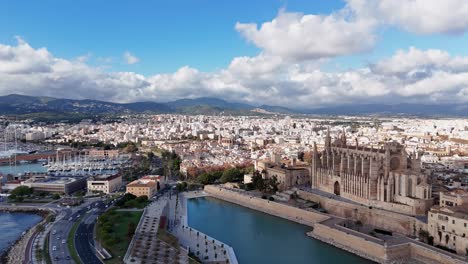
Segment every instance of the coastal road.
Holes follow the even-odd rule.
[[[78,254],[82,262],[88,264],[101,264],[102,262],[96,255],[95,245],[94,244],[94,228],[97,217],[104,212],[106,208],[104,202],[97,202],[94,208],[90,210],[78,227],[75,236],[75,246]]]
[[[81,216],[85,215],[89,211],[88,206],[94,205],[95,201],[87,201],[81,205],[77,207],[69,208],[62,208],[61,215],[60,219],[57,219],[53,226],[51,231],[49,234],[49,252],[52,262],[52,263],[63,264],[61,263],[70,264],[75,263],[71,257],[68,247],[67,238],[68,240],[68,235],[75,222],[81,219]]]

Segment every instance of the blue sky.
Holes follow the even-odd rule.
[[[221,97],[229,100],[286,105],[292,102],[307,106],[311,101],[318,105],[344,103],[385,101],[389,96],[399,102],[427,101],[446,102],[455,96],[462,102],[468,101],[468,80],[458,74],[466,68],[460,64],[468,55],[468,25],[467,2],[463,0],[325,0],[249,0],[226,1],[190,0],[143,1],[64,0],[18,1],[0,1],[0,65],[0,94],[12,93],[14,87],[27,87],[15,92],[37,95],[55,95],[73,98],[93,97],[118,101],[133,101],[149,98],[156,101],[207,95]],[[443,74],[450,74],[454,81],[450,87],[438,83],[445,78]],[[136,59],[130,65],[123,56],[127,51]],[[64,70],[58,59],[67,61],[73,64]],[[75,61],[81,56],[87,56],[83,66]],[[395,69],[399,63],[406,66],[402,71]],[[437,83],[436,87],[426,88],[426,83]],[[378,73],[371,65],[381,65]],[[47,55],[41,54],[40,48],[47,49]],[[403,52],[402,56],[392,59],[399,51]],[[413,73],[425,77],[416,80]],[[110,97],[112,91],[119,91],[118,95]],[[255,23],[258,27],[249,27],[248,23]],[[447,69],[447,62],[453,68]]]
[[[3,1],[0,11],[0,43],[14,44],[16,36],[20,36],[34,47],[46,47],[56,56],[70,59],[87,54],[92,55],[89,63],[97,65],[103,64],[102,59],[112,58],[111,69],[121,71],[134,71],[147,75],[163,72],[172,72],[186,64],[206,72],[226,67],[235,56],[254,56],[261,50],[248,42],[233,28],[236,22],[259,24],[273,19],[281,8],[291,12],[326,14],[340,9],[345,5],[345,1],[333,0],[320,1],[288,0],[263,0],[211,1],[205,0],[121,1],[85,0],[81,1],[67,0],[59,1],[55,0],[31,1],[18,0],[16,1]],[[384,56],[390,56],[395,50],[411,46],[444,49],[454,54],[466,55],[468,51],[468,39],[466,35],[462,37],[444,36],[439,35],[423,36],[406,33],[394,28],[384,28],[379,35],[381,41],[373,50],[367,53],[338,58],[327,66],[328,69],[345,68],[359,66]],[[121,54],[127,50],[141,59],[140,63],[133,65],[127,65],[122,61]]]
[[[246,42],[234,28],[236,22],[259,23],[273,19],[281,8],[297,12],[328,13],[342,7],[345,3],[336,0],[318,1],[240,0],[236,1],[180,0],[150,1],[121,1],[85,0],[81,1],[61,0],[30,1],[19,0],[3,2],[0,12],[0,43],[15,43],[14,36],[20,36],[34,47],[46,47],[56,56],[70,59],[87,54],[92,54],[91,64],[101,64],[100,58],[113,58],[112,70],[135,71],[148,75],[160,72],[172,72],[186,64],[204,71],[210,71],[225,67],[235,56],[252,56],[260,52],[258,48]],[[141,62],[135,65],[126,65],[121,60],[121,53],[128,51],[140,58]]]

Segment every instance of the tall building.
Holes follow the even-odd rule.
[[[328,130],[325,142],[324,150],[319,152],[315,143],[311,167],[311,187],[330,193],[341,196],[356,202],[367,205],[413,215],[425,215],[433,203],[431,187],[426,176],[421,173],[419,156],[415,154],[407,154],[403,145],[395,142],[386,143],[384,147],[379,149],[358,146],[357,141],[354,146],[347,145],[346,138],[344,133],[332,143],[330,132]]]

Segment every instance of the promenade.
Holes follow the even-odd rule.
[[[197,257],[204,262],[233,263],[237,263],[237,260],[235,256],[234,249],[228,245],[193,228],[188,225],[187,199],[209,196],[206,192],[199,191],[193,192],[186,192],[179,194],[178,199],[175,195],[169,202],[170,227],[170,232],[178,238],[180,244],[192,252]]]
[[[124,263],[146,264],[159,264],[172,263],[183,264],[188,263],[188,257],[186,252],[182,250],[176,245],[172,245],[165,241],[159,238],[164,231],[158,229],[165,225],[166,217],[168,208],[167,207],[169,199],[168,195],[164,195],[147,206],[144,211],[128,249],[124,259]]]

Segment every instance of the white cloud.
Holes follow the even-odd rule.
[[[247,40],[253,43],[264,51],[267,55],[278,56],[287,59],[292,59],[298,61],[302,60],[315,59],[357,53],[369,50],[374,45],[376,38],[374,31],[376,27],[376,22],[372,19],[362,19],[356,16],[351,8],[345,7],[344,9],[326,16],[320,15],[306,15],[299,13],[288,13],[281,10],[276,18],[259,26],[255,24],[236,23],[236,28]]]
[[[372,18],[377,19],[386,24],[395,25],[410,32],[421,34],[431,34],[435,33],[452,34],[459,34],[465,32],[468,28],[468,1],[464,0],[348,0],[349,6],[362,18]]]
[[[35,49],[21,39],[16,46],[0,45],[0,95],[17,93],[81,99],[88,98],[118,102],[149,101],[167,101],[181,98],[211,96],[223,98],[232,101],[245,101],[257,104],[279,105],[294,108],[309,108],[332,104],[357,103],[398,103],[403,102],[468,103],[468,57],[457,57],[440,50],[421,50],[414,48],[397,51],[394,56],[377,62],[364,68],[337,72],[323,72],[318,62],[289,62],[280,57],[263,53],[254,57],[235,57],[226,68],[215,72],[202,72],[186,65],[173,73],[145,76],[132,72],[105,72],[102,68],[93,67],[79,60],[67,60],[56,57],[45,48]]]
[[[139,58],[127,51],[125,53],[124,51],[123,57],[126,63],[129,64],[135,64],[139,62],[140,60]]]

